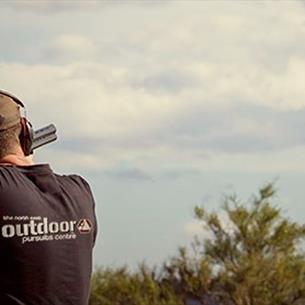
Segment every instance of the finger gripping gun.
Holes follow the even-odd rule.
[[[57,139],[56,130],[57,132],[55,125],[53,124],[51,124],[36,130],[34,130],[33,135],[33,137],[31,149],[32,151],[38,148],[54,141]]]

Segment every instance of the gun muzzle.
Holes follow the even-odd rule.
[[[54,141],[57,139],[56,130],[56,128],[54,124],[51,124],[41,128],[34,131],[32,147],[31,148],[32,151],[38,148]]]

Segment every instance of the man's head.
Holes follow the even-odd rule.
[[[20,145],[19,137],[21,130],[21,123],[20,125],[21,118],[20,113],[19,106],[14,100],[9,97],[5,95],[0,93],[0,160],[7,155],[11,154],[15,154],[18,149],[19,151]]]

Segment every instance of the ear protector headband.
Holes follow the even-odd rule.
[[[21,125],[21,131],[19,137],[20,143],[25,156],[29,156],[32,152],[31,148],[33,143],[34,135],[34,131],[31,124],[27,119],[26,117],[21,117],[20,123]],[[4,95],[10,98],[18,105],[22,108],[25,109],[25,107],[22,101],[13,95],[5,91],[1,90],[0,89],[0,94]]]

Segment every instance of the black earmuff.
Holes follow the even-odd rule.
[[[28,156],[32,154],[33,153],[32,148],[32,146],[34,138],[34,131],[32,126],[30,122],[24,117],[22,117],[21,120],[21,132],[19,136],[20,143],[25,156]]]
[[[31,124],[27,119],[26,117],[21,117],[20,123],[21,125],[21,132],[19,137],[21,146],[25,156],[29,156],[32,152],[32,147],[34,136],[34,131]],[[17,104],[22,108],[25,109],[25,107],[22,101],[13,95],[5,91],[1,90],[0,89],[0,94],[4,95],[10,98]]]

